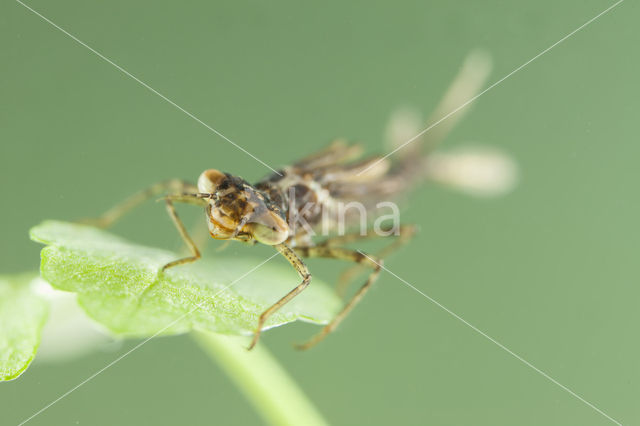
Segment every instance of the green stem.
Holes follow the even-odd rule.
[[[217,361],[250,401],[263,418],[271,425],[327,425],[327,423],[302,391],[284,369],[266,349],[259,345],[251,351],[247,351],[246,347],[248,342],[245,338],[209,333],[195,330],[192,334],[200,345],[211,358]]]

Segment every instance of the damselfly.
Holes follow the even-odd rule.
[[[342,288],[362,266],[371,269],[368,277],[333,320],[309,341],[298,347],[304,349],[313,346],[336,328],[366,293],[381,272],[383,258],[415,234],[415,227],[395,223],[385,228],[348,231],[361,222],[363,212],[368,215],[366,224],[379,215],[376,210],[380,203],[396,201],[425,179],[456,185],[472,192],[499,192],[507,189],[513,179],[513,168],[506,158],[496,153],[466,151],[457,155],[433,152],[433,148],[440,142],[464,113],[469,102],[480,89],[489,71],[489,60],[483,55],[477,53],[470,55],[429,122],[430,126],[421,132],[416,118],[408,113],[399,114],[391,121],[390,134],[393,156],[377,156],[361,160],[362,150],[359,145],[336,141],[323,150],[296,162],[254,184],[249,183],[240,177],[213,169],[204,171],[195,184],[173,179],[156,185],[131,197],[107,212],[93,223],[105,227],[148,198],[164,194],[167,210],[192,255],[165,264],[162,270],[198,260],[201,253],[175,211],[174,203],[190,203],[204,208],[210,236],[220,240],[233,240],[251,244],[259,243],[274,247],[295,269],[303,281],[260,315],[250,348],[255,346],[266,321],[271,315],[302,292],[311,283],[311,275],[302,258],[316,257],[338,259],[351,262],[355,265],[342,275]],[[377,254],[368,254],[346,247],[351,243],[380,234],[394,238],[394,242]],[[344,205],[356,202],[361,208],[348,210]],[[318,241],[319,232],[324,237]]]

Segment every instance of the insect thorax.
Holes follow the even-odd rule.
[[[283,213],[291,230],[291,237],[297,239],[304,238],[311,230],[316,229],[324,222],[329,228],[333,228],[335,224],[333,218],[336,212],[336,208],[328,190],[315,180],[311,175],[298,173],[292,168],[286,168],[279,171],[280,175],[274,174],[256,183],[255,188],[264,193],[273,205],[278,207]]]

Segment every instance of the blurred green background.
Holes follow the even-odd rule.
[[[472,140],[497,146],[512,154],[521,167],[522,180],[514,193],[498,200],[478,200],[434,186],[417,191],[404,213],[404,221],[421,225],[419,237],[387,262],[387,267],[622,423],[640,424],[640,384],[638,222],[640,216],[637,120],[639,107],[638,4],[628,0],[483,96],[447,141],[449,147]],[[471,48],[485,47],[496,61],[491,81],[497,80],[612,4],[607,1],[322,2],[317,4],[254,2],[55,1],[31,0],[28,4],[272,166],[286,164],[340,136],[364,142],[371,152],[379,152],[388,115],[397,107],[408,104],[430,113]],[[0,75],[1,188],[2,192],[0,260],[2,274],[37,269],[40,247],[27,239],[28,228],[46,218],[69,219],[96,215],[132,192],[170,177],[193,179],[205,168],[220,168],[256,181],[268,170],[14,1],[0,4],[1,68]],[[604,417],[385,272],[363,303],[330,339],[305,354],[290,347],[316,330],[313,325],[295,324],[267,332],[263,339],[332,424],[537,425],[611,425]],[[35,425],[70,424],[110,425],[115,424],[259,424],[261,420],[221,370],[211,364],[187,336],[153,340],[30,422]],[[103,352],[62,364],[35,364],[18,380],[0,385],[0,424],[17,424],[134,345],[127,341],[119,351]],[[114,228],[137,241],[169,248],[181,245],[162,208],[152,202]],[[316,275],[332,280],[337,262],[310,262]],[[261,257],[270,251],[234,244],[226,254]],[[187,208],[191,222],[202,218]]]

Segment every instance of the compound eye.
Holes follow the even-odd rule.
[[[257,241],[263,244],[270,245],[276,245],[284,242],[288,238],[289,230],[287,223],[275,213],[269,212],[259,217],[257,221],[252,222],[247,225],[247,230],[253,237]]]
[[[199,192],[204,193],[215,193],[216,189],[221,182],[226,178],[225,174],[215,169],[209,169],[202,172],[198,179],[197,186]]]
[[[249,231],[255,240],[263,244],[270,245],[276,245],[281,243],[285,241],[288,237],[288,233],[281,230],[276,229],[269,227],[265,225],[255,223],[250,225],[251,230]]]

